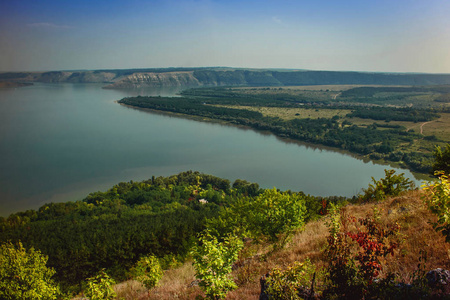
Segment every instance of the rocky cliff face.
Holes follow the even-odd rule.
[[[193,72],[170,72],[160,73],[147,72],[143,73],[134,73],[120,78],[115,82],[109,85],[105,86],[105,88],[132,88],[155,87],[165,87],[188,86],[202,86],[203,84],[198,79],[193,76]]]
[[[52,83],[68,82],[75,83],[104,83],[111,82],[117,77],[115,73],[111,72],[82,71],[78,72],[64,71],[56,71],[52,72],[46,72],[42,73],[34,79],[34,81]]]
[[[135,73],[119,78],[116,82],[105,87],[106,88],[134,88],[151,87],[174,86],[246,86],[250,85],[271,86],[280,86],[284,84],[275,78],[272,71],[258,70],[214,70],[209,70],[179,71],[173,72],[155,73],[151,72],[141,73]]]

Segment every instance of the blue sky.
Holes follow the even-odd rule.
[[[299,1],[281,0],[275,1],[193,0],[144,1],[94,0],[0,0],[0,71],[31,71],[89,69],[220,66],[258,68],[285,68],[321,70],[342,70],[361,71],[450,73],[450,0],[403,0]]]

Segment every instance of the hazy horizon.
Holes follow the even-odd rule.
[[[372,73],[391,74],[417,74],[440,75],[445,75],[450,74],[450,72],[430,73],[432,72],[397,72],[375,71],[369,71],[347,70],[327,70],[323,69],[317,70],[310,69],[290,68],[262,68],[240,67],[216,66],[204,66],[182,67],[178,66],[158,67],[147,67],[143,66],[136,68],[113,68],[91,69],[60,69],[36,70],[0,71],[0,73],[13,73],[28,72],[32,73],[49,72],[85,72],[94,71],[135,70],[139,71],[141,70],[162,69],[166,70],[175,69],[222,69],[238,70],[240,69],[247,70],[265,70],[288,71],[319,71],[342,72]]]
[[[402,73],[450,73],[450,2],[442,0],[426,1],[410,0],[388,1],[288,1],[207,1],[183,0],[153,1],[131,0],[91,1],[21,0],[0,2],[0,72],[20,71],[82,70],[187,67],[218,67],[272,69],[290,69]]]

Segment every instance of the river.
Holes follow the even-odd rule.
[[[258,183],[261,187],[268,188],[276,187],[283,190],[303,191],[308,194],[324,196],[334,195],[351,196],[355,195],[368,186],[372,176],[377,179],[383,177],[385,166],[363,161],[349,155],[295,143],[284,142],[272,135],[234,127],[145,112],[119,105],[116,101],[126,96],[145,95],[174,96],[181,88],[144,90],[105,90],[98,84],[38,84],[32,86],[0,90],[0,215],[5,217],[14,212],[39,208],[43,203],[79,200],[91,192],[103,191],[121,181],[138,181],[157,176],[166,176],[189,170],[195,170],[228,179],[232,182],[238,178]],[[408,170],[397,170],[419,183]]]

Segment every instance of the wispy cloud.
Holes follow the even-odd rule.
[[[51,29],[70,29],[74,28],[74,27],[66,25],[62,25],[51,23],[46,22],[42,22],[40,23],[34,23],[26,24],[30,27],[34,28]]]
[[[279,25],[279,26],[288,27],[290,26],[279,17],[277,16],[272,16],[272,22],[273,22]]]
[[[273,16],[272,19],[275,23],[282,24],[283,24],[282,20],[277,16]]]

